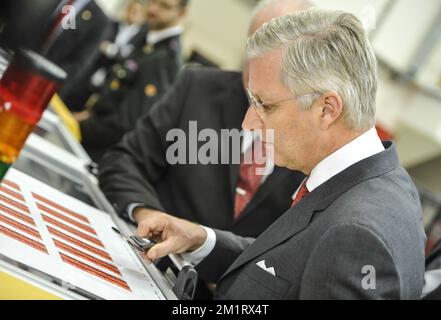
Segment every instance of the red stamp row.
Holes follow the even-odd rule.
[[[77,222],[77,221],[65,216],[39,203],[37,203],[37,207],[41,210],[58,218],[79,228],[92,234],[92,235],[96,235],[96,233],[94,229],[81,223]]]
[[[110,275],[95,268],[81,262],[64,254],[60,253],[60,255],[63,261],[73,266],[91,274],[100,278],[104,280],[120,287],[129,291],[131,291],[131,290],[127,283],[124,281],[120,279]]]
[[[101,241],[96,238],[90,236],[83,233],[58,221],[43,214],[42,213],[43,220],[47,223],[49,223],[58,227],[79,237],[83,239],[91,242],[99,246],[104,248],[104,246]]]
[[[80,220],[89,224],[90,224],[89,220],[84,216],[76,213],[62,206],[37,194],[33,193],[32,192],[33,197],[38,200],[43,202],[57,209],[62,211],[67,214],[72,216]]]
[[[78,257],[82,258],[88,261],[116,274],[120,276],[122,276],[120,272],[117,267],[111,264],[105,262],[92,256],[78,250],[74,248],[55,239],[53,239],[53,240],[55,244],[58,248]]]
[[[16,191],[20,191],[20,187],[15,183],[9,180],[4,179],[2,182],[2,185],[6,185],[12,188],[18,190]]]
[[[47,226],[48,229],[51,234],[79,247],[97,255],[108,260],[112,262],[113,261],[108,253],[105,252],[87,244],[81,241],[71,237],[49,226]]]
[[[48,254],[46,247],[42,244],[38,242],[28,238],[10,229],[0,225],[0,233],[1,233],[13,239],[21,242],[35,249],[44,253]]]
[[[21,220],[31,225],[36,226],[34,221],[31,217],[18,212],[8,207],[7,207],[0,203],[0,211],[1,211],[15,217],[16,218]]]
[[[15,198],[24,202],[26,202],[25,201],[24,197],[20,194],[9,189],[2,186],[0,186],[0,191],[1,191]]]
[[[4,202],[9,204],[17,208],[22,210],[23,211],[30,214],[30,212],[27,206],[24,205],[15,201],[0,194],[0,200],[4,201]]]
[[[41,239],[41,237],[38,231],[29,227],[26,226],[1,214],[0,215],[0,221],[5,223],[9,225],[34,237],[38,239]]]

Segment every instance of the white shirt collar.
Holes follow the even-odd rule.
[[[149,31],[147,37],[147,44],[152,45],[154,45],[159,42],[165,39],[182,34],[183,30],[183,28],[180,24],[176,26],[157,31]]]
[[[318,187],[330,179],[351,166],[361,161],[386,150],[385,149],[377,133],[376,128],[373,128],[357,138],[323,160],[313,169],[306,185],[308,190],[311,192]]]

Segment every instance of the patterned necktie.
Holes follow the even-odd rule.
[[[308,179],[305,179],[305,180],[302,184],[291,206],[291,208],[295,206],[298,202],[304,198],[309,195],[310,192],[309,191],[306,186]]]
[[[235,208],[235,212],[234,217],[236,221],[241,215],[243,211],[250,202],[260,185],[262,177],[262,175],[257,175],[255,170],[265,168],[266,164],[265,163],[261,164],[256,163],[255,155],[252,158],[252,164],[245,164],[244,161],[245,155],[242,155],[241,159],[240,170],[240,174],[238,184],[236,189]],[[266,159],[266,149],[260,141],[260,139],[256,139],[253,144],[253,147],[250,147],[247,151],[247,155],[250,155],[249,152],[253,152],[253,149],[257,151],[256,148],[262,147],[262,151],[261,153],[262,159]],[[260,160],[259,160],[259,162],[265,162]],[[259,154],[258,152],[253,154]]]

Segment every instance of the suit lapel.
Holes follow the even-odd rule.
[[[319,192],[312,193],[295,207],[291,208],[272,225],[246,250],[243,253],[233,264],[224,275],[223,277],[243,265],[273,248],[302,231],[308,226],[314,211],[314,202],[320,197]]]
[[[395,147],[390,141],[385,143],[386,151],[366,159],[352,166],[331,179],[316,189],[307,197],[300,202],[294,207],[290,209],[261,235],[248,249],[244,251],[223,276],[222,278],[243,265],[291,238],[305,229],[309,224],[314,213],[325,210],[334,201],[341,195],[353,187],[369,179],[383,175],[395,169],[399,166],[399,162]]]

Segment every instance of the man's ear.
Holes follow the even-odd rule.
[[[325,92],[320,99],[321,117],[322,129],[327,129],[337,122],[340,117],[342,116],[343,112],[343,103],[341,97],[335,92]]]

